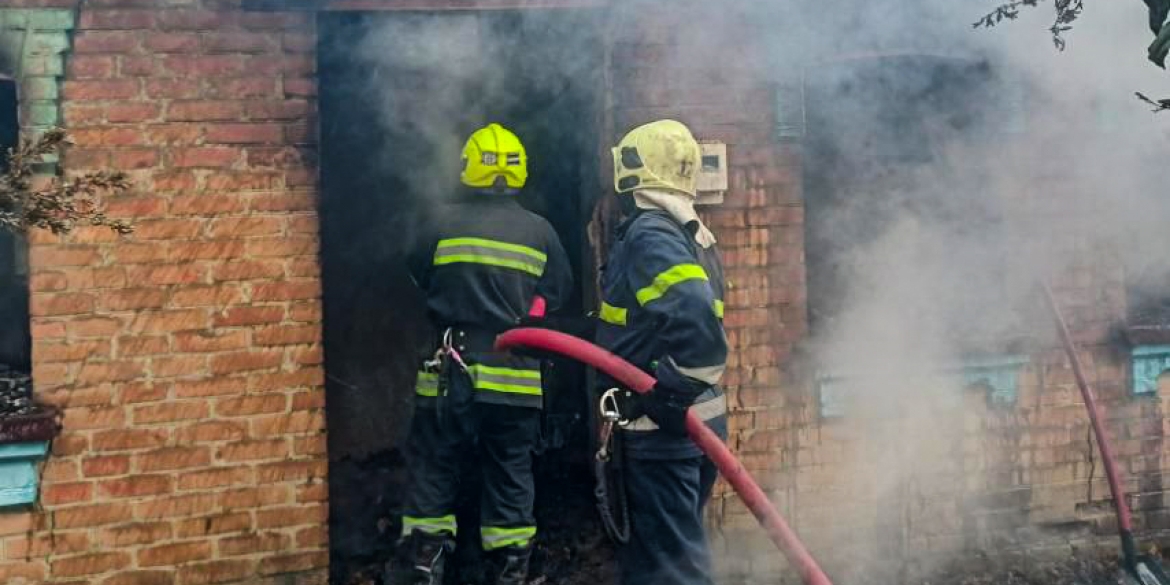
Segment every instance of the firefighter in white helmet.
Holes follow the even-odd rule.
[[[724,282],[714,235],[702,224],[694,208],[700,160],[700,147],[686,126],[674,120],[660,120],[631,130],[613,150],[615,186],[627,217],[620,226],[601,278],[602,298],[597,338],[598,344],[653,375],[659,382],[650,393],[641,397],[625,391],[621,411],[631,422],[618,433],[631,523],[628,542],[618,550],[621,585],[710,585],[712,581],[709,553],[701,516],[717,475],[716,469],[685,433],[684,417],[689,407],[719,435],[726,438],[726,400],[718,385],[726,364],[727,344],[722,322]],[[603,380],[602,391],[614,383]]]

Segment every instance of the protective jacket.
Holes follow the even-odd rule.
[[[722,322],[724,285],[722,267],[715,247],[703,248],[696,244],[693,234],[669,214],[659,210],[639,210],[618,227],[618,236],[602,274],[602,301],[597,338],[598,344],[656,377],[660,385],[695,397],[694,411],[720,434],[725,435],[726,401],[717,384],[726,366],[727,344]],[[657,426],[646,416],[624,428],[627,453],[634,457],[669,459],[698,457],[702,454],[689,438],[672,436],[658,431]]]
[[[521,207],[512,196],[498,193],[469,191],[455,203],[438,211],[434,230],[410,257],[411,273],[426,295],[429,317],[441,332],[451,328],[454,343],[466,362],[477,402],[540,408],[542,395],[539,361],[492,351],[493,337],[517,324],[527,313],[536,295],[545,298],[548,312],[557,310],[570,292],[572,281],[567,257],[554,231],[545,219]],[[421,371],[416,389],[420,406],[441,393],[436,374]]]

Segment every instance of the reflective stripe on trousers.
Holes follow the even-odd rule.
[[[482,546],[485,551],[490,551],[510,546],[527,547],[536,534],[536,526],[524,526],[522,527],[481,527]]]

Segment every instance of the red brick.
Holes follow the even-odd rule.
[[[248,102],[245,106],[245,112],[248,118],[254,120],[299,120],[310,114],[312,110],[308,101],[303,99],[288,99],[284,100],[272,100]]]
[[[164,541],[172,537],[172,530],[169,523],[134,523],[104,529],[97,531],[97,542],[104,548],[118,548]],[[115,504],[121,506],[126,504]]]
[[[196,237],[205,226],[205,220],[199,219],[154,219],[135,222],[135,238],[140,240],[163,239],[188,239]]]
[[[198,331],[175,334],[175,347],[177,351],[186,352],[217,352],[243,349],[249,346],[248,334],[244,331]]]
[[[166,285],[199,283],[205,279],[206,267],[192,263],[183,263],[181,264],[169,264],[138,266],[133,266],[128,269],[128,276],[132,282],[148,285],[162,286]]]
[[[206,80],[205,97],[213,99],[236,99],[269,98],[277,94],[278,90],[278,77],[244,77],[242,78],[214,78]]]
[[[166,399],[169,391],[169,387],[163,383],[156,384],[152,381],[133,384],[123,384],[121,387],[121,402],[124,404],[135,404],[153,402],[157,402]]]
[[[90,451],[88,436],[79,433],[65,432],[53,440],[51,446],[51,454],[55,457],[65,457],[73,455],[77,455]]]
[[[325,523],[328,518],[328,507],[319,503],[278,508],[272,508],[256,511],[256,528],[260,530],[312,524]]]
[[[290,169],[285,174],[285,179],[286,183],[289,188],[315,188],[317,182],[318,176],[315,170],[302,170]]]
[[[215,415],[228,417],[239,416],[248,416],[269,413],[276,413],[286,411],[288,404],[287,397],[282,395],[247,395],[237,397],[217,399],[215,406]]]
[[[281,262],[273,260],[254,261],[250,260],[228,262],[214,268],[212,272],[212,280],[217,281],[231,281],[275,278],[284,274],[284,268]]]
[[[320,284],[319,280],[273,282],[256,285],[253,290],[252,300],[256,302],[299,300],[306,300],[319,298],[321,294]]]
[[[303,365],[318,365],[323,363],[323,349],[319,346],[300,347],[293,349],[288,353],[289,361],[294,364]]]
[[[82,293],[57,293],[55,294],[43,294],[33,295],[30,301],[30,314],[34,316],[45,316],[83,314],[92,313],[95,306],[95,299],[93,295]]]
[[[296,536],[296,544],[298,548],[305,549],[314,549],[325,548],[328,544],[328,527],[323,525],[305,528],[297,531]]]
[[[207,141],[213,143],[238,144],[248,144],[279,143],[283,142],[284,134],[281,126],[277,124],[248,124],[239,123],[235,124],[225,124],[209,126],[206,131]]]
[[[162,334],[183,331],[205,329],[208,321],[208,316],[205,310],[199,309],[180,309],[139,314],[130,328],[136,333],[143,334]]]
[[[32,373],[33,378],[37,380],[40,388],[44,390],[47,386],[60,385],[71,380],[71,364],[55,364],[41,363],[33,362]]]
[[[166,471],[208,466],[210,462],[210,450],[205,447],[170,447],[135,455],[138,471],[145,472]]]
[[[106,456],[99,456],[89,457],[82,460],[82,471],[85,476],[90,477],[100,477],[124,475],[129,472],[130,466],[130,458],[125,455],[108,455]]]
[[[173,166],[181,168],[225,168],[231,166],[240,159],[242,151],[237,148],[214,146],[207,147],[177,148],[171,152]]]
[[[98,268],[67,269],[63,270],[70,288],[76,290],[119,288],[126,286],[126,276],[125,269],[121,267],[106,267]]]
[[[98,483],[98,492],[101,497],[114,499],[145,496],[154,496],[173,492],[174,479],[169,475],[148,475],[136,474],[125,478],[103,481]]]
[[[42,488],[41,497],[44,504],[56,506],[59,505],[80,503],[89,501],[92,496],[93,487],[91,483],[85,482],[83,483],[67,483],[47,484]]]
[[[209,408],[205,401],[180,401],[160,404],[153,404],[136,407],[133,412],[133,422],[137,425],[152,424],[204,418],[209,414]]]
[[[105,31],[86,30],[78,32],[73,41],[73,51],[78,54],[99,53],[108,53],[123,54],[132,52],[138,47],[139,41],[138,35],[134,32],[122,31]]]
[[[170,304],[174,307],[210,307],[221,310],[230,305],[242,303],[244,298],[242,289],[233,285],[207,286],[191,287],[176,291],[172,295]]]
[[[32,561],[26,561],[22,562],[13,562],[0,564],[0,579],[7,583],[41,583],[45,582],[45,570],[48,564],[40,560]]]
[[[316,210],[317,200],[315,193],[309,192],[298,193],[294,192],[284,192],[277,194],[258,194],[252,197],[252,210],[257,211],[307,211]]]
[[[152,186],[154,191],[161,194],[173,193],[189,191],[195,188],[197,180],[194,172],[187,170],[177,171],[173,171],[156,172],[152,177]]]
[[[305,481],[315,479],[324,479],[326,475],[326,463],[322,460],[315,461],[290,461],[260,465],[257,469],[257,480],[262,484],[293,481]]]
[[[106,502],[99,504],[66,508],[53,511],[53,529],[63,529],[101,526],[128,521],[132,518],[131,508],[126,504],[110,502]]]
[[[275,416],[255,417],[251,420],[251,436],[258,438],[282,436],[318,432],[324,429],[324,414],[319,411],[314,412],[304,410]]]
[[[317,96],[317,89],[316,80],[312,78],[285,78],[283,82],[285,96],[290,98],[309,97]]]
[[[251,376],[250,390],[257,392],[284,391],[298,388],[317,387],[323,385],[324,373],[322,367],[305,367],[292,370],[294,371],[257,374]]]
[[[152,99],[192,99],[200,97],[201,91],[199,81],[195,79],[182,79],[178,78],[168,79],[161,79],[153,78],[145,80],[143,89],[146,97]]]
[[[168,107],[167,118],[172,121],[201,121],[234,120],[239,118],[242,114],[242,108],[239,102],[228,100],[217,100],[215,101],[190,101],[174,102]]]
[[[134,506],[137,517],[146,520],[152,520],[208,514],[218,511],[214,494],[197,493],[198,494],[171,496],[150,499],[139,503]]]
[[[194,471],[180,474],[177,479],[180,490],[189,490],[202,491],[217,488],[233,486],[244,486],[254,484],[254,473],[250,467],[240,466],[225,467]]]
[[[299,33],[285,33],[282,37],[282,47],[286,53],[312,53],[316,51],[317,41],[316,35]]]
[[[213,355],[210,360],[210,367],[213,374],[222,375],[255,370],[263,370],[279,367],[283,360],[283,353],[279,351],[267,350],[263,351],[240,351]]]
[[[261,559],[259,569],[260,575],[273,575],[294,572],[307,571],[312,569],[326,567],[328,563],[328,551],[300,553],[276,556],[267,556]]]
[[[178,569],[179,585],[205,585],[241,581],[255,574],[256,560],[219,560],[210,562],[186,565]]]
[[[215,327],[246,326],[280,322],[284,316],[284,308],[276,306],[248,306],[228,309],[216,315],[214,321]]]
[[[128,30],[126,31],[149,30],[155,27],[155,18],[156,10],[86,10],[80,16],[79,29]]]
[[[46,482],[61,481],[59,482],[74,481],[80,479],[80,475],[78,471],[78,465],[76,459],[58,457],[49,459],[44,466],[41,479]],[[0,529],[5,525],[4,518],[0,516]]]
[[[154,379],[162,379],[180,377],[188,378],[205,376],[207,372],[207,361],[206,356],[198,355],[171,355],[153,357],[150,361],[150,371]]]
[[[254,340],[257,345],[264,346],[289,345],[315,343],[320,340],[320,329],[315,325],[282,325],[262,328],[254,332]]]
[[[288,264],[288,276],[293,277],[305,278],[314,277],[320,277],[320,263],[316,257],[301,257],[290,260]]]
[[[181,538],[186,538],[251,531],[253,526],[250,512],[232,512],[199,518],[194,518],[176,523],[177,535]]]
[[[214,191],[226,191],[230,192],[247,191],[261,191],[280,190],[284,188],[284,178],[282,174],[277,172],[245,171],[218,172],[207,179],[207,189]]]
[[[155,74],[157,59],[153,56],[133,57],[125,56],[119,59],[118,68],[118,74],[123,77],[149,77]]]
[[[33,359],[44,362],[78,362],[86,360],[92,357],[110,357],[112,347],[107,340],[95,340],[93,341],[81,341],[54,343],[40,343],[33,346]],[[70,403],[79,406],[85,405],[75,402]]]
[[[268,485],[274,481],[266,481],[262,478],[258,478],[262,485],[254,487],[237,488],[220,493],[218,497],[219,506],[227,510],[246,510],[282,504],[289,502],[291,498],[291,491],[288,485]],[[267,465],[288,465],[286,463]]]
[[[246,380],[241,378],[215,377],[207,380],[188,382],[176,382],[174,388],[175,396],[179,398],[216,396],[241,394],[247,390]]]
[[[111,311],[138,310],[162,307],[166,300],[166,291],[157,288],[145,289],[132,288],[105,292],[100,296],[102,309]]]
[[[211,194],[201,193],[197,195],[189,195],[174,198],[171,203],[171,213],[175,215],[217,215],[242,212],[248,210],[248,203],[247,199],[237,194]]]
[[[284,218],[268,216],[251,216],[249,217],[225,218],[212,220],[209,229],[211,237],[218,238],[279,235],[283,232],[285,223]]]
[[[104,317],[96,317],[85,319],[71,319],[66,326],[70,335],[77,338],[94,337],[108,337],[114,335],[122,328],[123,324],[120,320],[114,318]]]
[[[196,56],[178,55],[169,55],[161,58],[161,66],[163,71],[179,77],[206,78],[238,75],[244,72],[244,59],[237,55]]]
[[[59,578],[95,575],[129,567],[131,562],[130,554],[123,552],[103,552],[51,560],[51,570],[54,577]]]
[[[280,551],[291,549],[292,540],[288,535],[275,532],[262,532],[252,534],[223,538],[218,541],[218,549],[220,554],[227,557],[249,555],[260,553]]]
[[[88,55],[74,55],[68,60],[67,75],[72,79],[106,79],[112,77],[115,69],[115,59],[110,56]]]
[[[107,80],[65,81],[62,85],[62,97],[67,100],[85,101],[90,100],[122,100],[134,98],[138,95],[140,89],[138,81],[133,79],[121,79],[117,80]]]
[[[119,356],[126,357],[134,357],[148,355],[154,355],[169,352],[169,344],[165,336],[127,336],[125,337],[120,337],[116,339]]]
[[[217,459],[224,462],[233,463],[264,460],[285,459],[291,456],[290,444],[284,439],[244,441],[229,444],[219,448],[216,454]]]
[[[172,566],[195,561],[206,560],[212,557],[211,542],[190,542],[182,543],[166,544],[143,549],[137,552],[137,560],[140,567]]]
[[[128,571],[120,572],[101,581],[101,585],[174,585],[177,575],[173,570],[134,570]]]
[[[116,430],[101,431],[94,433],[92,440],[92,447],[95,452],[119,451],[160,447],[165,444],[169,436],[169,429],[114,429]]]
[[[312,390],[294,393],[292,396],[292,410],[297,411],[319,409],[325,408],[325,393],[320,387]]]
[[[66,327],[64,323],[60,322],[52,322],[48,323],[35,321],[32,324],[31,332],[34,342],[51,339],[62,338],[66,336]]]
[[[142,102],[129,102],[127,103],[118,103],[110,104],[106,109],[106,114],[107,120],[111,123],[138,123],[157,119],[161,113],[161,108],[158,104]]]
[[[106,205],[107,216],[120,218],[132,218],[164,215],[167,205],[165,200],[154,196],[145,196],[143,197],[120,197],[109,201]],[[118,245],[114,247],[114,260],[121,261],[121,257],[116,255],[124,249],[132,249],[146,247],[142,244],[135,244],[131,242],[119,241]],[[125,262],[130,263],[139,261],[131,259]],[[157,248],[151,244],[150,248]]]
[[[203,35],[204,49],[209,52],[246,53],[253,53],[262,52],[276,48],[276,37],[269,33],[230,32],[207,34]]]
[[[142,377],[145,373],[145,369],[141,363],[128,361],[117,361],[113,362],[88,362],[83,364],[75,382],[82,385],[98,384],[108,382],[117,382],[131,380]]]
[[[104,148],[97,148],[91,149],[74,147],[70,146],[65,148],[63,152],[63,163],[71,170],[96,170],[109,166],[110,154],[109,150]],[[101,124],[100,120],[81,122],[74,120],[69,116],[65,116],[65,123],[71,127],[82,127],[88,123]]]
[[[318,482],[316,483],[298,485],[296,489],[296,500],[298,503],[311,502],[328,502],[328,484],[324,482]]]
[[[38,534],[30,541],[25,537],[26,545],[25,555],[20,558],[37,557],[47,557],[51,555],[63,556],[75,553],[92,551],[94,548],[86,531],[63,531],[55,530],[51,532]]]
[[[142,44],[150,53],[187,53],[199,50],[200,43],[198,34],[193,33],[160,32],[153,31],[147,32]]]
[[[322,321],[322,308],[320,302],[297,302],[290,305],[288,312],[288,320],[298,322],[307,322],[316,323]]]
[[[317,235],[319,231],[319,222],[316,213],[302,213],[300,214],[289,214],[289,232],[295,234],[308,234]]]
[[[327,456],[327,444],[325,435],[318,434],[314,436],[299,437],[293,438],[293,453],[298,457]]]
[[[34,266],[43,267],[78,266],[88,266],[98,262],[101,253],[96,248],[89,246],[32,246],[29,251],[30,256],[29,260]]]
[[[163,29],[216,31],[232,23],[231,13],[211,10],[183,10],[172,10],[158,11],[158,28]]]
[[[65,415],[65,427],[74,430],[91,429],[99,429],[119,427],[124,424],[124,410],[120,407],[83,407],[79,408],[67,408]]]

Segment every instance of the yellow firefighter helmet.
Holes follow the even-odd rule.
[[[461,182],[465,185],[476,188],[486,188],[500,185],[501,178],[507,187],[517,189],[522,188],[525,184],[528,176],[526,151],[519,138],[510,131],[498,124],[492,123],[472,133],[464,147],[462,155],[463,167],[461,174]]]
[[[679,192],[694,197],[696,193],[696,180],[701,157],[699,144],[685,125],[675,120],[663,119],[640,126],[630,131],[613,150],[615,190],[619,193],[626,193],[641,189],[653,188]]]

